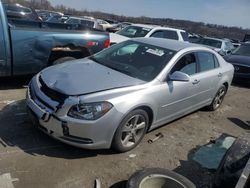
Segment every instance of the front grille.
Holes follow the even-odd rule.
[[[39,81],[41,85],[41,88],[40,88],[43,93],[52,100],[57,102],[61,104],[63,104],[65,100],[68,96],[52,89],[47,86],[42,79],[40,75],[39,77]]]
[[[29,87],[30,95],[31,99],[35,101],[39,101],[39,104],[36,104],[42,108],[45,108],[41,105],[43,105],[52,110],[55,108],[53,107],[44,101],[38,96],[36,94],[34,89],[33,88],[32,84],[31,83]]]
[[[249,73],[250,75],[250,67],[239,65],[234,65],[235,71],[237,73]]]

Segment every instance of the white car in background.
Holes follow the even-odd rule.
[[[121,30],[116,33],[110,33],[110,38],[111,44],[114,44],[122,42],[127,40],[131,38],[135,38],[142,37],[147,38],[151,37],[158,38],[170,39],[180,41],[187,41],[188,43],[188,33],[184,30],[167,27],[158,26],[154,25],[134,24],[133,24]]]
[[[104,20],[99,19],[97,20],[100,26],[101,25],[102,26],[104,31],[108,31],[106,30],[114,27],[114,26],[106,21]]]

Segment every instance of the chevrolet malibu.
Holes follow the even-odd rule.
[[[70,145],[90,149],[99,149],[112,148],[119,152],[125,152],[132,149],[138,145],[147,131],[149,131],[201,108],[206,107],[211,110],[216,110],[220,106],[233,78],[234,68],[213,50],[193,44],[164,39],[150,38],[139,38],[126,41],[118,44],[87,58],[68,62],[47,68],[39,73],[31,80],[27,93],[27,104],[29,113],[32,120],[39,128],[52,137]]]

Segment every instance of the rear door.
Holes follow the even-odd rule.
[[[196,53],[196,55],[198,62],[198,72],[195,76],[195,80],[193,82],[195,93],[196,96],[192,99],[194,99],[194,108],[197,108],[202,107],[207,104],[211,102],[214,97],[218,84],[222,76],[221,72],[220,71],[220,67],[217,59],[215,55],[209,52],[201,51]]]

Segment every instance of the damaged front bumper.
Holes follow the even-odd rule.
[[[105,149],[110,148],[112,141],[113,136],[118,125],[119,125],[119,121],[122,115],[117,111],[113,108],[109,113],[99,119],[94,121],[78,120],[67,116],[67,113],[70,107],[77,101],[69,98],[65,100],[64,104],[60,104],[52,100],[43,93],[40,89],[38,78],[34,77],[31,82],[27,91],[26,101],[28,109],[28,113],[33,123],[38,126],[38,128],[50,136],[58,140],[67,144],[82,148],[91,149]],[[110,117],[112,117],[112,121],[110,121]]]

